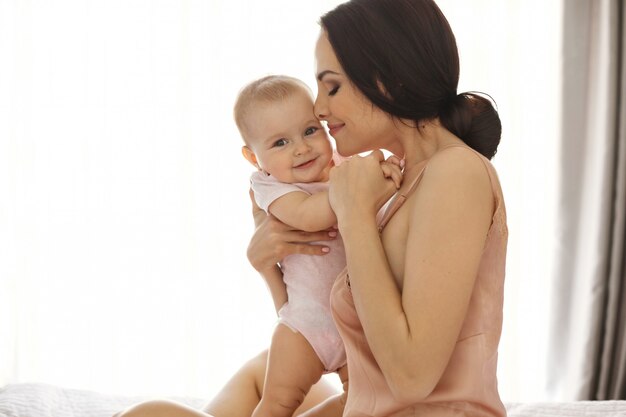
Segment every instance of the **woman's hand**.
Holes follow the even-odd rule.
[[[350,218],[357,218],[361,215],[375,217],[378,211],[400,186],[402,180],[401,161],[394,156],[385,161],[383,154],[379,149],[364,157],[354,156],[331,170],[330,177],[329,200],[340,224]]]
[[[312,245],[310,242],[334,240],[338,234],[336,230],[332,230],[316,232],[306,232],[295,230],[259,208],[255,202],[252,190],[249,191],[252,204],[252,210],[256,228],[248,247],[247,254],[250,263],[257,271],[261,272],[273,267],[286,256],[294,254],[321,255],[328,253],[329,248],[322,245]]]

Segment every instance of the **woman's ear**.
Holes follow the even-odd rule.
[[[259,169],[260,169],[255,153],[247,146],[243,146],[242,149],[242,154],[246,160],[247,160],[254,166]]]

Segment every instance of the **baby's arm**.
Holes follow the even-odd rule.
[[[304,192],[291,192],[284,195],[275,200],[269,207],[269,211],[276,217],[284,223],[289,225],[299,230],[311,232],[324,230],[329,228],[336,224],[336,217],[330,205],[328,198],[328,191],[321,191],[314,194],[308,194]]]
[[[337,221],[336,216],[330,205],[328,197],[328,191],[324,190],[311,195],[304,192],[291,192],[283,195],[272,202],[268,209],[276,217],[283,222],[299,230],[311,232],[324,230],[336,225]],[[391,157],[386,161],[381,162],[381,170],[385,178],[391,179],[395,184],[396,188],[399,188],[402,182],[402,175],[396,166],[400,166],[401,164],[397,157]]]

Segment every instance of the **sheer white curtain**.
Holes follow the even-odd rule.
[[[239,154],[240,140],[230,116],[234,97],[244,82],[268,73],[290,73],[313,85],[313,44],[318,31],[317,17],[340,1],[199,1],[94,0],[16,1],[0,0],[0,269],[0,383],[36,381],[115,393],[211,396],[244,360],[268,345],[274,318],[272,304],[261,280],[248,265],[244,252],[252,230],[247,193],[248,165]],[[462,59],[461,90],[480,90],[492,94],[498,103],[504,127],[501,149],[495,159],[508,202],[511,234],[500,381],[505,401],[541,397],[540,369],[544,353],[547,274],[550,265],[558,108],[558,49],[560,1],[439,0],[457,35]]]
[[[560,111],[562,1],[521,0],[517,1],[479,0],[470,1],[438,0],[456,35],[461,57],[460,91],[477,90],[489,93],[496,100],[503,126],[502,142],[493,161],[499,173],[507,206],[509,237],[505,291],[505,314],[498,372],[501,395],[505,401],[549,400],[546,365],[548,333],[547,317],[550,306],[550,274],[553,268],[557,232],[556,225],[556,186],[558,182]]]

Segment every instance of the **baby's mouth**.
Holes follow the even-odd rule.
[[[313,164],[316,159],[317,158],[314,158],[308,161],[298,165],[293,168],[299,169],[302,168],[307,168]]]

